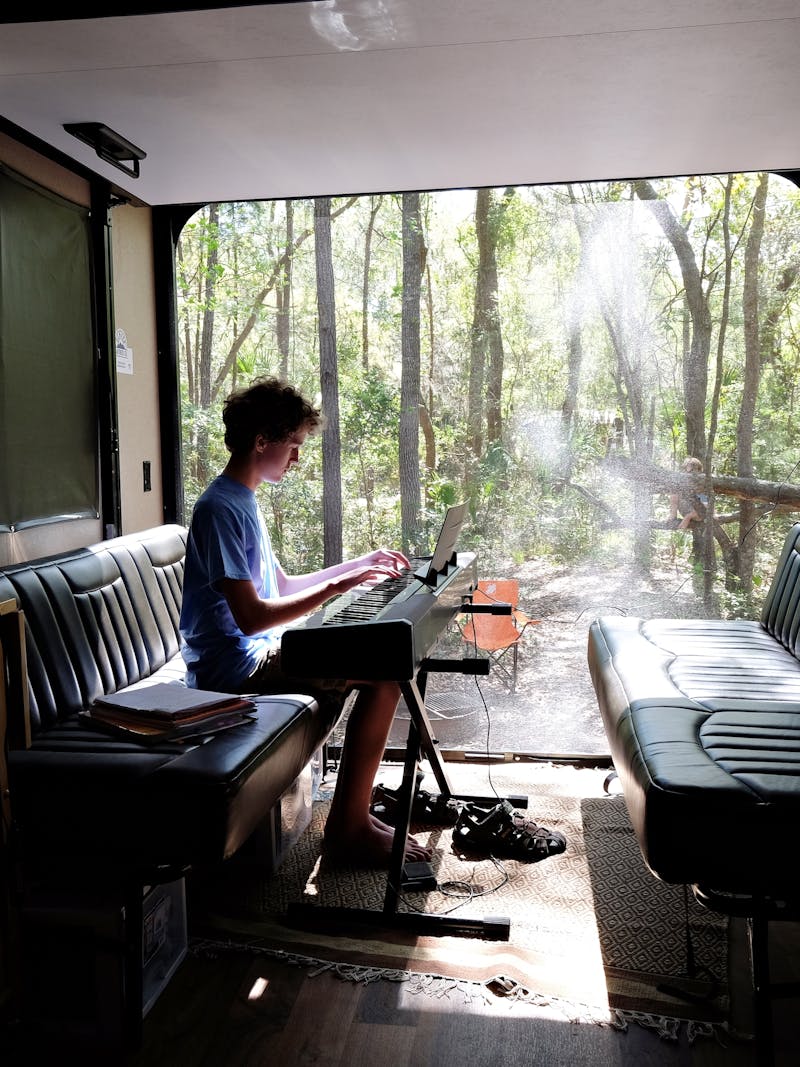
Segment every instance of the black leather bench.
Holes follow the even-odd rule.
[[[712,908],[749,917],[753,936],[755,984],[763,1063],[769,1063],[769,983],[766,924],[774,918],[800,918],[800,870],[792,855],[800,808],[800,522],[790,528],[759,620],[654,619],[600,617],[590,626],[588,650],[589,667],[615,767],[645,863],[663,881],[692,885],[698,899]]]
[[[123,892],[131,911],[143,885],[167,882],[189,870],[222,863],[249,841],[266,848],[265,866],[271,870],[281,861],[280,807],[325,744],[339,717],[339,708],[324,708],[308,695],[288,694],[257,699],[257,720],[200,741],[170,742],[144,747],[81,726],[76,715],[100,696],[159,679],[184,684],[178,625],[182,590],[186,529],[170,524],[60,555],[0,569],[0,603],[13,602],[24,614],[24,654],[28,672],[15,670],[10,609],[4,616],[8,670],[8,772],[15,861],[22,873],[23,901],[38,884],[91,886],[93,891]]]
[[[23,854],[36,862],[65,855],[75,864],[101,857],[103,865],[147,868],[214,863],[231,857],[265,818],[328,737],[337,719],[308,696],[291,694],[258,699],[257,721],[220,734],[207,743],[166,743],[146,748],[91,731],[78,723],[77,714],[103,694],[119,691],[148,679],[182,681],[183,671],[178,630],[186,531],[180,526],[165,526],[66,554],[0,570],[0,601],[14,599],[24,612],[31,730],[31,746],[9,752],[12,809]]]

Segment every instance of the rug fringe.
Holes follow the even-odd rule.
[[[281,962],[306,968],[311,978],[327,973],[340,979],[366,985],[376,981],[402,982],[410,993],[442,998],[457,994],[470,1003],[477,999],[493,1004],[499,996],[510,1002],[522,1002],[539,1007],[549,1007],[561,1011],[569,1022],[610,1027],[625,1034],[631,1022],[654,1032],[663,1040],[677,1041],[684,1028],[689,1045],[701,1038],[714,1038],[723,1046],[730,1033],[727,1023],[700,1021],[613,1008],[598,1008],[535,992],[510,978],[499,976],[480,982],[435,974],[325,960],[267,946],[256,940],[223,941],[197,938],[190,941],[188,951],[196,957],[213,959],[223,952],[250,952],[267,956]]]

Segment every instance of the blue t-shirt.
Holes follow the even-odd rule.
[[[257,636],[247,636],[237,627],[220,586],[221,579],[252,580],[260,598],[278,596],[275,559],[267,530],[254,493],[241,483],[222,474],[211,483],[196,503],[187,540],[180,628],[184,644],[182,652],[187,668],[187,684],[192,687],[223,691],[241,691],[246,688],[248,678],[268,649],[280,645],[280,630],[267,631]]]

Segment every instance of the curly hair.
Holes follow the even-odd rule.
[[[274,376],[255,379],[248,387],[232,392],[224,402],[222,416],[225,429],[225,445],[232,454],[248,453],[252,448],[258,435],[262,435],[268,442],[275,443],[284,441],[301,428],[311,434],[321,427],[323,421],[321,413],[292,386]]]

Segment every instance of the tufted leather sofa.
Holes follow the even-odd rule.
[[[769,924],[775,921],[800,921],[800,873],[794,857],[794,840],[800,812],[800,523],[796,523],[789,531],[759,620],[694,620],[600,617],[590,626],[588,652],[590,671],[614,763],[643,858],[652,872],[666,882],[689,884],[700,903],[724,914],[747,919],[753,994],[756,1060],[760,1067],[774,1067],[772,998],[797,993],[797,983],[772,980],[769,957]]]
[[[590,627],[588,654],[590,670],[613,759],[643,857],[653,873],[667,882],[694,884],[743,895],[797,896],[800,891],[800,871],[790,858],[800,810],[800,522],[789,531],[759,620],[692,620],[601,617]]]
[[[30,745],[12,748],[7,758],[10,793],[19,856],[27,867],[101,868],[104,878],[114,871],[153,880],[159,871],[214,864],[229,857],[273,819],[280,802],[329,736],[339,713],[323,709],[310,696],[290,694],[258,699],[257,720],[202,742],[166,743],[144,747],[85,729],[75,717],[98,697],[152,679],[183,682],[178,623],[181,599],[186,532],[182,526],[167,525],[53,557],[0,569],[0,602],[14,600],[24,613],[30,719]],[[9,699],[9,719],[19,714],[21,699]]]

